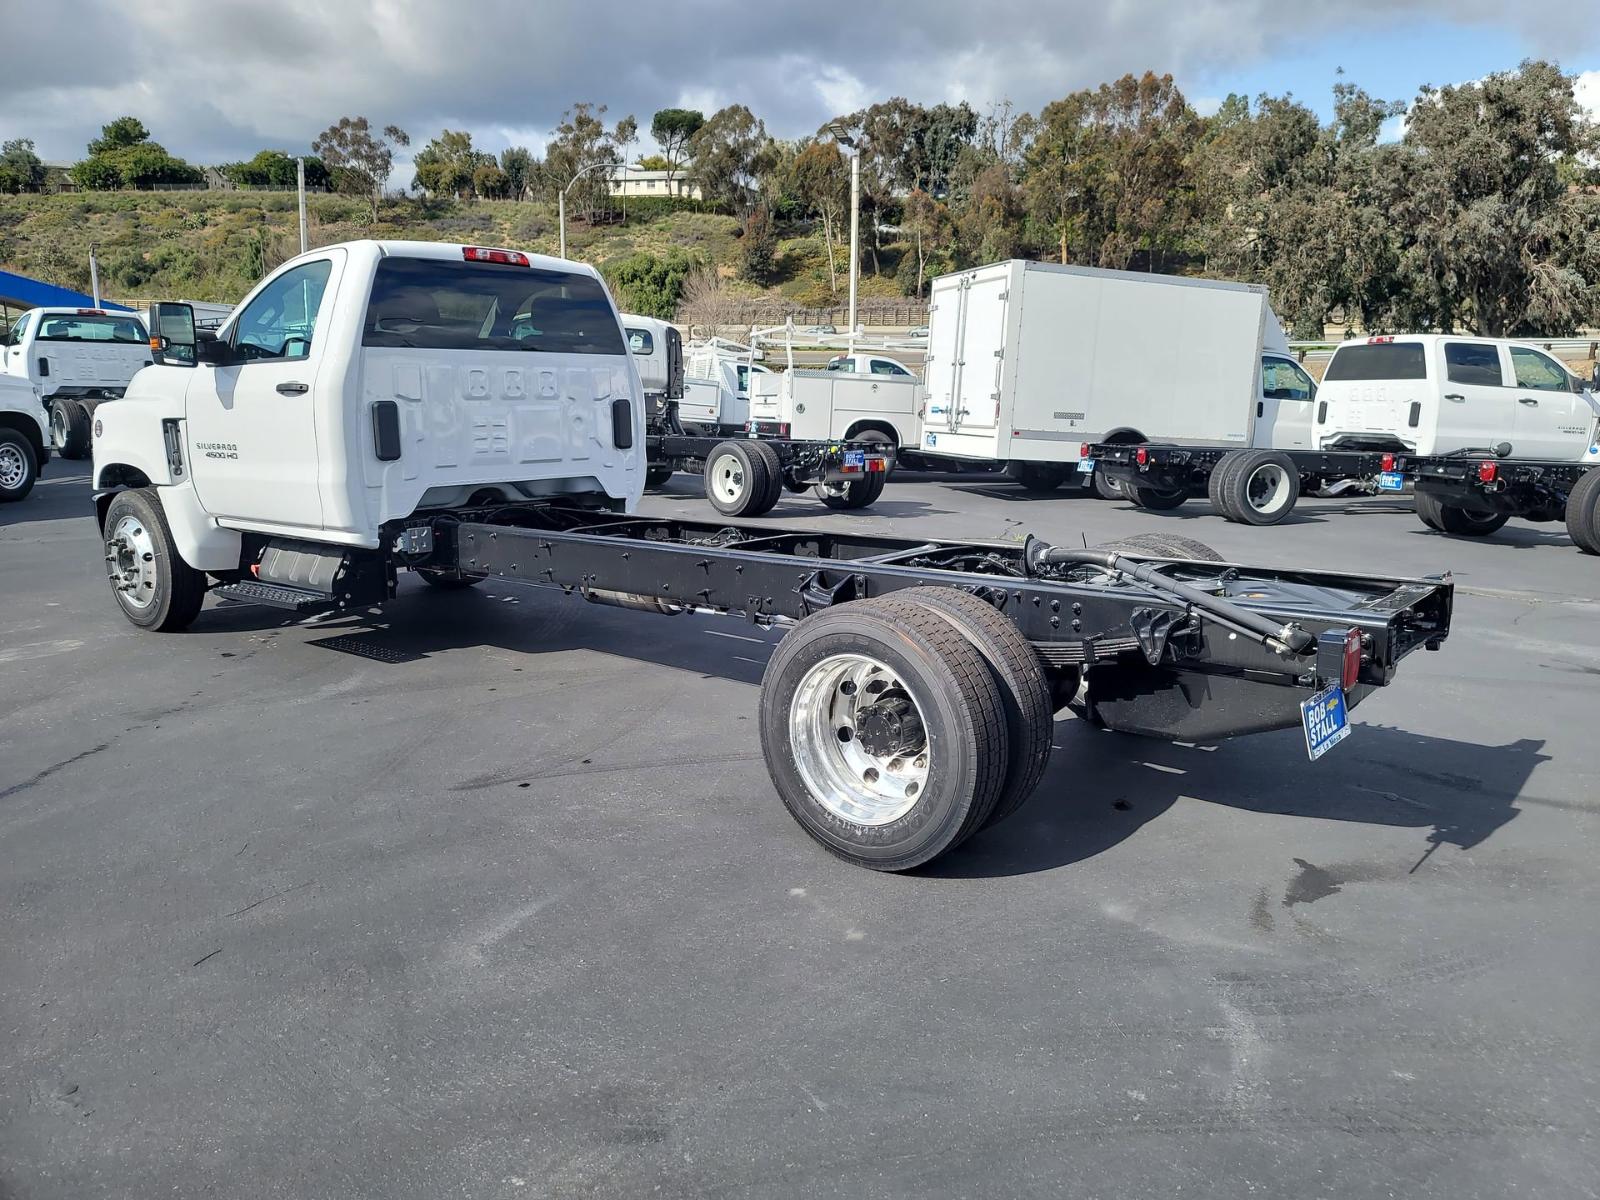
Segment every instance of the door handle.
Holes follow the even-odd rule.
[[[308,385],[301,382],[290,381],[277,384],[276,389],[279,393],[287,395],[297,395],[306,393],[309,389]]]
[[[1457,393],[1447,393],[1443,397],[1448,400],[1459,401],[1464,401],[1465,397],[1463,394]]]
[[[1537,406],[1539,402],[1536,398],[1530,397],[1520,397],[1518,402],[1521,404],[1531,406]]]

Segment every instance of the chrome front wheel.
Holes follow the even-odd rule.
[[[130,513],[120,517],[107,533],[105,559],[111,586],[124,606],[137,611],[146,610],[154,603],[158,576],[155,541],[143,517]]]

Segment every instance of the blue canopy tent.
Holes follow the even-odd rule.
[[[102,300],[97,306],[91,296],[15,273],[0,270],[0,307],[9,327],[10,309],[26,309],[38,307],[98,308],[109,311],[133,311],[125,306]]]

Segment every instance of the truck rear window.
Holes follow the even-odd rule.
[[[45,315],[36,341],[147,344],[148,336],[135,318],[106,315],[63,315]]]
[[[1340,347],[1333,356],[1324,376],[1324,382],[1394,380],[1420,380],[1426,378],[1424,346],[1419,343],[1384,343]]]
[[[587,275],[498,264],[392,256],[378,265],[364,325],[363,345],[371,347],[529,351],[571,354],[624,355],[626,351],[615,313],[598,281]]]

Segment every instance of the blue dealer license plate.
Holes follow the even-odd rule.
[[[1079,473],[1086,474],[1090,474],[1094,471],[1095,460],[1091,458],[1081,458],[1078,463],[1077,469]]]
[[[844,466],[851,467],[860,468],[864,466],[865,462],[865,452],[861,451],[845,451],[844,456]]]
[[[1390,471],[1380,473],[1377,478],[1378,491],[1403,492],[1405,484],[1405,479],[1403,473]]]
[[[1351,733],[1343,688],[1335,683],[1301,703],[1302,720],[1309,757],[1314,762]]]

